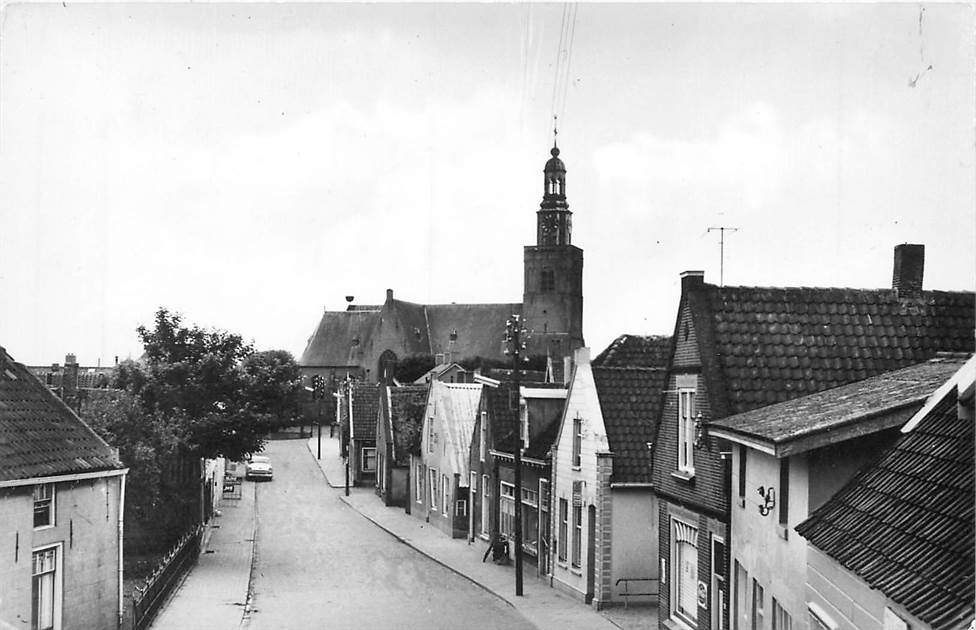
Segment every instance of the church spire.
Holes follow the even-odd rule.
[[[560,150],[557,145],[558,129],[555,125],[553,130],[554,136],[553,146],[550,151],[551,157],[546,163],[544,169],[544,194],[537,216],[537,245],[542,246],[571,245],[571,215],[566,198],[566,168],[564,162],[559,158]]]

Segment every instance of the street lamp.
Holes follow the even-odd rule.
[[[521,500],[522,496],[521,455],[524,443],[522,437],[521,398],[519,374],[522,362],[527,362],[525,338],[528,339],[528,331],[524,326],[524,321],[520,314],[513,314],[506,324],[504,340],[505,344],[504,354],[512,357],[514,387],[518,401],[516,406],[518,422],[517,444],[514,451],[515,485],[514,491],[515,495],[515,563],[516,579],[515,592],[516,596],[523,596],[522,520]]]

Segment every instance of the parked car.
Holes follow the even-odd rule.
[[[245,479],[250,480],[264,479],[273,480],[273,468],[269,457],[261,455],[253,455],[247,461],[245,469]]]

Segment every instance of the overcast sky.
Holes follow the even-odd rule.
[[[18,361],[46,365],[73,351],[84,366],[142,353],[134,329],[161,305],[184,314],[188,322],[238,332],[261,348],[285,348],[299,357],[324,308],[343,309],[348,294],[361,304],[382,302],[389,287],[399,299],[424,303],[521,301],[523,245],[532,244],[556,109],[576,244],[584,249],[584,334],[596,352],[621,333],[671,334],[683,269],[704,269],[707,281],[719,281],[718,225],[740,229],[726,236],[725,284],[890,287],[893,245],[910,241],[926,244],[925,288],[971,290],[974,286],[974,5],[581,4],[564,30],[564,5],[148,4],[6,4],[0,46],[0,342]],[[555,86],[557,60],[571,80]]]

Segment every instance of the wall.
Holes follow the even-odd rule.
[[[609,445],[598,402],[597,394],[588,355],[578,355],[577,365],[568,395],[562,423],[554,450],[553,468],[555,478],[551,508],[552,535],[558,544],[559,532],[559,498],[565,499],[568,504],[568,530],[566,563],[557,561],[558,545],[553,545],[553,585],[565,592],[581,599],[585,599],[588,573],[586,539],[589,526],[587,513],[589,505],[598,505],[597,486],[597,452],[609,452]],[[581,565],[578,569],[571,566],[573,540],[572,503],[574,481],[583,481],[582,498],[583,504]],[[574,418],[582,418],[581,466],[577,468],[572,465]]]
[[[893,611],[907,621],[910,628],[917,630],[928,628],[926,624],[907,613],[905,609],[890,601],[879,591],[871,588],[864,582],[814,547],[810,546],[807,558],[807,580],[806,595],[808,600],[816,604],[828,614],[837,625],[837,630],[882,630],[885,608],[890,606]]]
[[[612,601],[621,602],[625,599],[619,596],[624,587],[615,583],[622,578],[651,578],[655,580],[659,579],[658,542],[658,500],[650,489],[617,489],[612,490],[613,511],[612,528],[613,548],[611,566]],[[631,591],[638,590],[643,592],[652,587],[648,582],[632,584]],[[657,601],[656,597],[649,598],[630,598],[631,602]]]
[[[736,446],[733,450],[732,478],[733,498],[731,512],[731,551],[734,561],[738,561],[748,573],[749,580],[748,587],[751,601],[751,583],[754,578],[765,590],[765,604],[766,618],[771,619],[773,597],[793,618],[794,628],[805,627],[806,605],[803,590],[795,587],[805,582],[807,542],[792,529],[806,519],[809,513],[807,504],[808,472],[806,455],[798,455],[790,458],[789,482],[790,486],[788,524],[785,529],[779,525],[780,477],[780,459],[750,448],[746,457],[745,497],[740,502],[738,495],[740,448]],[[757,490],[760,486],[775,488],[777,504],[765,517],[757,509],[763,501]],[[733,567],[730,578],[735,581],[734,563],[729,564]],[[749,618],[740,614],[740,622]]]
[[[63,629],[115,628],[118,620],[118,517],[120,477],[57,483],[55,493],[55,527],[34,530],[32,486],[0,489],[0,530],[3,534],[3,553],[6,560],[0,564],[0,627],[5,623],[15,627],[29,627],[31,611],[31,549],[61,542],[63,590]]]

